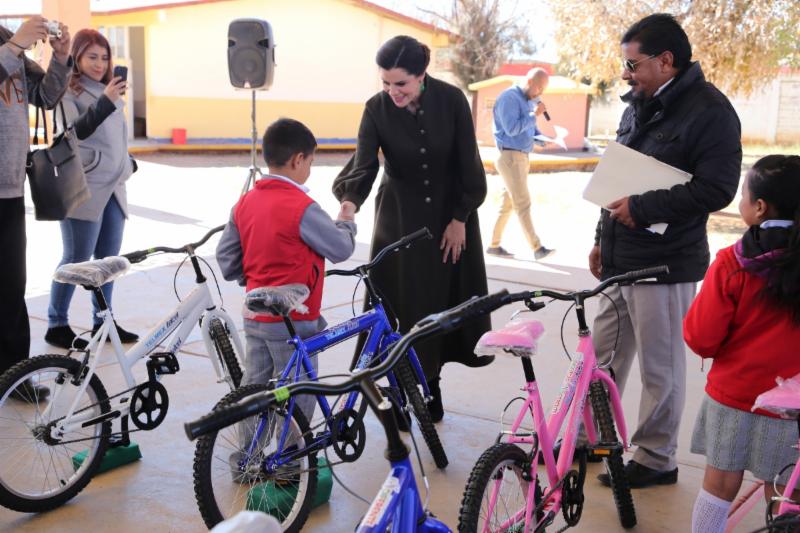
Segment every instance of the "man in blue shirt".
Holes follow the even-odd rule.
[[[535,136],[541,134],[536,125],[536,117],[546,113],[546,105],[539,99],[549,83],[549,75],[544,69],[534,68],[528,72],[522,85],[515,85],[502,92],[496,101],[493,110],[493,132],[499,153],[495,166],[505,183],[499,214],[494,226],[490,247],[486,251],[490,254],[509,258],[514,256],[500,245],[503,232],[513,209],[516,213],[526,238],[537,260],[542,259],[555,251],[543,246],[534,229],[531,214],[531,201],[527,183],[530,162],[529,154],[532,150]]]

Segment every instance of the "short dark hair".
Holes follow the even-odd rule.
[[[649,55],[658,55],[666,51],[670,51],[674,57],[673,66],[681,71],[690,64],[692,53],[692,49],[687,35],[674,16],[666,13],[659,13],[645,17],[634,24],[626,31],[620,43],[625,44],[634,41],[639,43],[641,53]]]
[[[381,46],[376,55],[376,62],[381,69],[390,70],[394,68],[401,68],[407,71],[410,75],[419,76],[425,72],[430,62],[430,51],[429,47],[410,36],[401,35],[392,38]]]
[[[296,154],[301,153],[305,156],[309,156],[315,151],[317,144],[315,137],[308,127],[296,120],[288,118],[280,118],[271,124],[267,129],[263,137],[262,148],[265,161],[270,166],[283,166]]]

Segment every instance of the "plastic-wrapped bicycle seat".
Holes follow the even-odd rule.
[[[125,257],[117,256],[110,256],[102,259],[77,263],[64,264],[57,269],[53,277],[56,282],[85,286],[99,287],[109,282],[114,280],[127,272],[130,267],[129,261]]]
[[[772,412],[786,419],[796,419],[800,414],[800,373],[787,379],[776,377],[777,386],[761,394],[757,397],[751,410],[761,409]]]
[[[480,356],[489,355],[511,355],[519,357],[530,357],[538,353],[538,342],[544,332],[544,325],[538,320],[530,319],[528,320],[512,321],[501,329],[487,332],[479,340],[474,350],[475,354]]]
[[[257,314],[266,314],[276,316],[288,315],[291,311],[296,311],[300,313],[306,313],[309,309],[302,303],[308,298],[310,291],[307,286],[300,284],[288,284],[286,285],[271,287],[261,287],[248,291],[246,295],[245,304],[247,309]]]

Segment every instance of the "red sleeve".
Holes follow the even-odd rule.
[[[731,278],[738,269],[731,248],[721,250],[707,272],[700,291],[691,305],[684,321],[684,338],[688,346],[697,354],[705,358],[712,358],[716,356],[720,347],[728,336],[732,319],[735,312],[737,300],[735,292],[731,290]]]

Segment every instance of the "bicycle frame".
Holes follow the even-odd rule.
[[[76,407],[99,363],[104,354],[104,349],[108,340],[129,389],[134,387],[138,384],[132,372],[133,366],[167,340],[166,351],[176,354],[196,325],[200,324],[202,336],[215,372],[220,381],[224,380],[223,372],[214,355],[214,348],[209,331],[209,324],[214,317],[228,325],[237,354],[244,353],[232,319],[224,310],[218,309],[213,301],[207,282],[203,280],[197,282],[197,286],[162,320],[131,348],[126,353],[119,338],[111,311],[105,308],[96,314],[103,322],[97,333],[92,336],[87,347],[87,354],[96,353],[95,357],[89,357],[88,370],[66,414],[52,429],[53,437],[112,418],[123,417],[129,413],[130,405],[126,397],[120,397],[112,401],[110,412],[93,419],[87,414],[75,413]],[[65,387],[59,387],[52,393],[55,400]],[[97,296],[103,296],[98,289],[93,289]],[[45,413],[49,415],[49,405]]]
[[[403,459],[391,462],[391,470],[358,527],[355,533],[384,533],[392,524],[392,531],[427,533],[447,533],[451,531],[446,525],[435,519],[425,515],[419,495],[411,463],[407,457]],[[420,523],[422,516],[426,519]]]
[[[598,368],[591,336],[587,334],[579,339],[579,344],[549,415],[545,418],[540,394],[530,359],[520,357],[525,371],[527,396],[509,431],[505,432],[507,443],[535,445],[538,437],[539,452],[544,460],[549,486],[555,486],[568,471],[573,461],[580,423],[584,425],[589,443],[595,445],[597,441],[590,405],[586,403],[590,383],[597,381],[604,383],[608,390],[613,413],[623,445],[627,450],[627,434],[619,392],[614,382],[606,372]],[[524,512],[525,532],[531,531],[530,523],[536,503],[533,491],[529,491]],[[562,501],[562,490],[558,488],[545,495],[545,500],[550,500],[544,511],[560,508]],[[567,423],[557,463],[554,457],[553,448],[555,440],[566,419]],[[519,432],[520,428],[527,413],[532,413],[535,434]],[[487,514],[491,515],[497,502],[499,481],[492,492]],[[531,477],[535,480],[538,475],[535,459],[531,466]],[[504,527],[509,527],[520,520],[521,511]]]
[[[277,380],[276,387],[305,379],[315,381],[319,378],[311,365],[310,357],[364,332],[370,332],[353,371],[366,368],[372,364],[377,353],[381,361],[386,357],[388,347],[401,337],[391,327],[382,304],[377,302],[372,309],[354,318],[318,333],[304,340],[295,334],[289,342],[295,346],[295,350],[282,374]],[[330,433],[317,436],[310,447],[294,451],[287,455],[283,454],[292,416],[286,416],[276,450],[272,457],[272,466],[280,466],[293,460],[297,457],[327,446]],[[423,388],[425,397],[430,394],[426,381],[420,377],[424,375],[415,352],[409,348],[408,356]],[[326,421],[329,430],[333,430],[332,409],[324,395],[317,395],[316,399]],[[262,416],[257,427],[247,453],[247,457],[251,457],[267,423],[266,417]],[[341,409],[353,409],[360,393],[356,390],[349,393]],[[291,397],[286,411],[291,414],[295,407],[296,399]],[[390,372],[387,377],[392,387],[399,386],[394,375]]]

